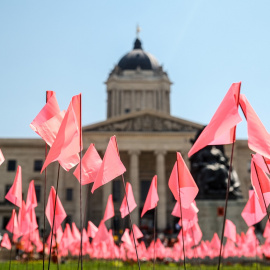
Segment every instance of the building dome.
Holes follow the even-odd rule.
[[[137,38],[135,41],[133,50],[128,53],[121,58],[118,64],[118,67],[122,70],[135,70],[139,68],[143,70],[157,70],[160,66],[156,58],[149,53],[145,52],[142,48],[140,39]]]

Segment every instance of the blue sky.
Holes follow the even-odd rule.
[[[0,134],[1,138],[14,137],[19,138],[36,137],[29,125],[44,104],[46,90],[55,90],[61,109],[66,109],[72,96],[82,92],[82,101],[83,125],[98,122],[106,119],[106,87],[104,83],[109,73],[124,54],[131,50],[136,36],[136,27],[138,23],[141,28],[140,36],[144,49],[155,56],[168,74],[173,84],[171,90],[171,115],[203,124],[207,124],[232,83],[242,81],[241,93],[244,93],[268,130],[270,130],[269,108],[270,92],[270,37],[269,33],[270,23],[270,1],[258,1],[236,0],[218,1],[214,0],[202,1],[178,0],[162,1],[152,0],[144,1],[140,0],[134,1],[119,0],[115,1],[62,1],[27,1],[1,0],[0,5],[0,32],[1,36],[0,47]],[[247,138],[246,127],[243,122],[237,130],[237,138]]]

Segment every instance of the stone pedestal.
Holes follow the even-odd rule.
[[[225,208],[225,201],[221,200],[196,200],[197,207],[199,208],[198,216],[199,224],[203,234],[203,240],[211,240],[215,231],[220,238],[221,235],[224,215],[223,217],[222,212],[224,213]],[[231,220],[236,226],[237,232],[240,235],[241,231],[246,232],[248,227],[242,217],[241,214],[246,204],[246,200],[230,200],[228,202],[227,215],[227,219]]]

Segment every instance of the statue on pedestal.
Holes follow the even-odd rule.
[[[196,199],[208,199],[212,200],[225,199],[227,187],[228,178],[229,170],[229,159],[225,154],[223,145],[219,145],[215,146],[209,145],[199,151],[190,157],[191,169],[191,173],[199,189],[199,192]],[[236,172],[232,167],[231,178],[231,183],[229,191],[229,199],[235,199],[242,198],[240,187],[240,182]],[[190,140],[193,144],[199,136],[202,131],[200,131],[196,136],[194,140]]]

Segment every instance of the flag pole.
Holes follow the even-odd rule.
[[[81,98],[81,94],[80,96],[80,126],[79,124],[80,130],[80,138],[79,136],[80,144],[80,164],[79,162],[80,170],[80,226],[81,232],[80,247],[81,255],[80,253],[81,263],[81,270],[83,270],[83,264],[82,255],[83,257],[82,250],[82,235],[83,231],[82,216],[82,113]]]
[[[181,227],[182,243],[183,253],[184,259],[183,261],[184,265],[184,269],[186,270],[186,266],[185,253],[184,240],[183,223],[182,209],[181,196],[179,180],[179,167],[178,160],[176,161],[177,163],[177,174],[178,192],[180,208],[180,213]]]
[[[227,212],[227,207],[229,195],[229,191],[231,183],[232,162],[233,160],[234,149],[236,137],[236,127],[235,125],[233,132],[233,140],[231,153],[229,169],[227,186],[225,203],[224,216],[222,228],[222,232],[221,239],[220,249],[218,263],[218,270],[220,270],[221,257],[223,241],[224,237],[225,224]],[[240,88],[239,90],[237,102],[237,109],[240,104],[240,106],[243,112],[243,110],[239,101],[240,95]],[[245,116],[246,118],[246,115]]]
[[[154,210],[154,259],[153,257],[154,261],[153,266],[153,270],[155,270],[156,256],[156,222],[157,210],[156,212],[157,205]]]
[[[133,223],[132,222],[130,210],[128,200],[126,191],[126,187],[123,173],[122,175],[122,180],[124,188],[125,195],[126,199],[127,205],[129,216],[130,223],[131,225],[131,229],[133,237],[133,240],[135,248],[137,260],[138,265],[139,269],[140,270],[140,262],[137,249],[133,227]],[[120,158],[120,153],[119,153],[117,141],[116,136],[115,138],[117,147],[118,155]]]
[[[45,167],[45,171],[44,188],[44,195],[43,204],[44,202],[43,209],[43,270],[44,270],[45,266],[45,240],[46,222],[45,218],[46,202],[46,194],[47,176],[47,167]],[[47,143],[45,141],[45,160],[46,160],[48,152],[47,146],[48,147]],[[46,90],[46,104],[48,100],[48,94]]]
[[[220,269],[221,259],[222,252],[222,248],[224,236],[225,224],[227,213],[227,208],[229,195],[229,191],[231,184],[231,179],[232,165],[234,150],[235,140],[236,126],[234,129],[234,140],[232,146],[230,161],[227,186],[226,195],[224,211],[224,215],[222,229],[221,240],[219,256],[218,265],[218,270]]]
[[[129,205],[126,191],[126,187],[123,174],[122,173],[122,178],[124,189],[127,205],[129,216],[130,223],[131,225],[131,229],[133,237],[133,240],[135,248],[136,254],[139,270],[141,269],[140,266],[140,262],[139,258],[136,244],[135,239],[134,231],[133,229],[133,225],[132,221],[131,216]]]
[[[58,166],[57,184],[56,187],[56,192],[54,206],[54,210],[53,219],[52,230],[50,242],[50,248],[49,257],[48,266],[48,270],[50,269],[51,251],[52,246],[52,242],[54,230],[55,217],[56,207],[58,192],[59,174],[60,176],[60,163]]]
[[[15,215],[14,217],[13,224],[12,233],[11,244],[10,255],[9,266],[9,270],[11,269],[11,262],[12,250],[12,246],[14,231],[15,219]],[[15,199],[15,206],[17,201],[17,196]],[[15,209],[14,210],[15,212]]]

